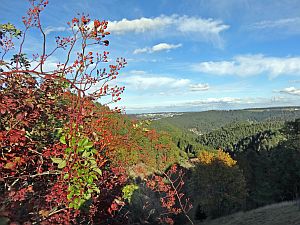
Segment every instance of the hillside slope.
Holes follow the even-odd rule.
[[[281,107],[277,108],[254,109],[232,110],[227,110],[196,112],[189,112],[178,114],[172,114],[169,118],[167,113],[165,117],[160,116],[162,115],[157,113],[157,118],[152,122],[154,126],[161,127],[161,123],[168,123],[182,130],[188,130],[198,134],[204,134],[212,131],[219,128],[233,123],[244,122],[253,122],[282,121],[292,121],[300,117],[300,112],[299,107]],[[155,114],[143,114],[139,115],[136,115],[136,118],[141,119],[148,119],[152,120],[155,118]]]
[[[241,212],[237,213],[224,217],[213,220],[195,223],[198,225],[300,225],[300,210],[296,202],[290,201],[292,202],[284,202],[270,205],[253,210],[245,212]]]

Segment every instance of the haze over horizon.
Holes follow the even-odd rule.
[[[215,109],[213,108],[209,109],[197,110],[197,108],[192,109],[187,111],[182,110],[172,111],[173,110],[166,111],[162,111],[142,112],[131,112],[125,111],[125,114],[130,115],[138,115],[157,114],[173,114],[192,113],[198,113],[214,111],[218,111],[222,112],[227,111],[241,111],[246,110],[253,111],[258,110],[256,111],[267,110],[277,110],[275,109],[292,110],[296,111],[300,110],[300,106],[273,106],[269,107],[260,107],[240,108],[233,108],[223,109],[219,108]]]
[[[142,0],[122,1],[118,0],[104,1],[81,1],[69,0],[63,1],[51,0],[46,13],[41,14],[47,36],[49,40],[48,50],[55,45],[54,36],[66,36],[70,32],[65,24],[80,12],[88,13],[93,18],[109,21],[110,41],[110,46],[106,48],[92,49],[101,51],[108,50],[113,61],[117,56],[127,58],[128,64],[122,71],[117,83],[126,87],[118,106],[125,107],[126,113],[185,111],[201,111],[213,109],[234,109],[258,107],[289,106],[298,106],[300,95],[300,15],[300,0],[284,0],[280,1],[262,0],[221,1],[213,0],[156,0],[150,1]],[[10,22],[23,29],[21,20],[29,5],[27,1],[9,0],[2,0],[1,13],[0,18],[3,23]],[[39,48],[41,37],[37,32],[31,32],[24,47],[30,53],[35,53]],[[47,67],[51,68],[61,59],[52,57]]]

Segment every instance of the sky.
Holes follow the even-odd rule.
[[[67,22],[79,13],[89,14],[91,18],[109,21],[108,30],[111,34],[109,38],[111,44],[107,47],[101,46],[100,51],[109,51],[112,60],[118,57],[124,57],[128,63],[125,68],[121,70],[117,83],[125,88],[121,101],[116,104],[128,113],[135,113],[189,111],[250,108],[255,107],[300,106],[300,0],[150,0],[63,0],[49,0],[49,4],[42,15],[43,26],[46,31],[50,48],[54,42],[54,36],[68,36]],[[22,18],[29,6],[27,0],[1,0],[0,11],[0,23],[11,22],[22,30]],[[41,35],[36,32],[31,32],[23,49],[31,52],[38,49],[37,44],[41,42]],[[50,65],[58,63],[60,59],[58,55],[51,59]]]

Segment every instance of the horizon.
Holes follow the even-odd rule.
[[[127,113],[185,111],[202,111],[214,109],[225,110],[258,107],[272,107],[298,105],[300,94],[300,48],[298,44],[300,37],[300,0],[293,1],[285,0],[275,3],[270,0],[245,0],[239,1],[229,0],[221,2],[214,0],[205,1],[199,0],[185,1],[181,0],[127,1],[120,4],[120,0],[89,2],[69,0],[63,2],[56,0],[49,0],[50,3],[42,14],[42,19],[49,43],[48,50],[55,45],[54,36],[64,36],[70,34],[66,24],[78,13],[88,13],[91,18],[109,20],[108,30],[112,33],[109,37],[110,45],[106,48],[101,46],[92,50],[99,51],[109,51],[112,60],[118,57],[124,57],[129,62],[125,69],[121,71],[117,84],[126,87],[121,101],[112,105],[122,107]],[[14,23],[19,29],[23,29],[21,18],[26,12],[29,5],[27,1],[10,0],[3,0],[1,6],[1,21]],[[41,48],[36,44],[41,40],[40,34],[34,31],[27,36],[29,41],[24,44],[28,54],[35,53]],[[64,54],[49,58],[48,69],[53,68]]]
[[[149,112],[133,113],[129,113],[125,112],[125,115],[134,115],[151,114],[156,114],[173,113],[197,113],[215,111],[234,111],[251,110],[265,110],[272,109],[270,110],[283,109],[294,108],[298,110],[299,108],[300,110],[300,105],[296,106],[296,105],[292,106],[278,106],[266,107],[262,107],[254,108],[256,107],[250,108],[246,108],[228,109],[214,109],[198,111],[167,111]]]

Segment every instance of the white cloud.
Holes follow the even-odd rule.
[[[228,29],[229,25],[224,24],[223,21],[219,20],[215,20],[210,18],[209,19],[205,19],[193,17],[183,16],[178,19],[178,25],[177,30],[178,30],[184,33],[190,33],[188,32],[197,33],[201,33],[207,35],[213,35],[218,34],[223,31]]]
[[[151,47],[152,48],[147,47],[143,48],[135,49],[133,53],[134,54],[146,53],[146,52],[150,53],[162,51],[169,51],[169,50],[178,48],[182,46],[182,44],[175,44],[177,45],[173,44],[164,43],[160,43],[158,44]]]
[[[206,104],[218,104],[223,103],[221,104],[228,103],[226,104],[241,103],[242,101],[242,99],[238,98],[227,97],[224,97],[220,98],[208,98],[203,100],[193,101],[192,101],[187,104],[195,106]]]
[[[161,17],[151,18],[145,18],[143,17],[139,19],[130,20],[126,19],[125,18],[119,21],[109,21],[108,26],[108,30],[111,32],[118,34],[122,34],[130,32],[138,33],[142,33],[155,30],[162,28],[163,28],[174,23],[175,16],[168,17],[166,16],[159,16]]]
[[[287,88],[286,88],[280,91],[280,93],[288,94],[292,95],[296,95],[300,96],[300,89],[298,89],[294,87],[289,87]]]
[[[51,26],[47,27],[44,31],[45,35],[48,35],[53,32],[60,32],[65,31],[68,29],[65,27],[54,27]]]
[[[156,104],[152,104],[148,105],[149,108],[158,107],[168,107],[172,106],[173,107],[192,106],[200,106],[214,104],[229,104],[240,103],[245,101],[244,99],[228,97],[221,97],[219,98],[209,98],[197,100],[187,101],[182,101],[164,102],[160,102]],[[133,105],[129,108],[148,107],[146,106],[141,106]]]
[[[152,18],[141,18],[132,20],[124,19],[117,21],[109,21],[108,26],[109,31],[115,34],[138,33],[161,32],[166,31],[162,33],[165,35],[187,35],[184,37],[197,37],[197,40],[202,40],[210,41],[219,46],[223,45],[220,37],[220,33],[230,28],[230,26],[226,24],[222,21],[213,19],[212,18],[206,19],[196,17],[182,16],[175,15],[167,16],[162,15],[158,17]]]
[[[200,100],[184,101],[159,101],[154,103],[144,104],[131,104],[127,105],[126,110],[136,113],[139,112],[159,112],[190,111],[215,110],[227,110],[258,107],[259,108],[281,106],[299,105],[297,98],[287,98],[280,96],[274,96],[268,98],[246,97],[242,98],[230,97],[208,98],[198,99]]]
[[[257,55],[242,55],[234,57],[233,60],[227,61],[213,61],[203,62],[193,65],[192,69],[199,72],[217,75],[232,75],[245,77],[250,76],[262,74],[266,74],[273,78],[283,74],[296,75],[300,75],[300,57],[267,57],[258,53]]]
[[[173,89],[176,88],[183,88],[190,84],[190,80],[186,79],[178,79],[169,77],[161,76],[155,76],[157,77],[151,76],[152,77],[146,76],[148,77],[138,75],[134,75],[126,78],[122,81],[125,85],[125,86],[129,86],[132,88],[144,90],[151,89],[166,88],[170,89],[169,88]]]
[[[300,17],[291,17],[289,18],[283,18],[275,20],[266,20],[251,24],[246,27],[246,29],[251,31],[255,31],[257,32],[256,37],[260,38],[264,37],[265,38],[280,38],[292,35],[299,35],[300,33]]]
[[[180,47],[183,45],[181,44],[176,44],[178,45],[163,43],[159,43],[161,44],[154,45],[151,50],[154,52],[163,51],[167,51],[171,49],[175,49]]]
[[[275,20],[267,20],[258,22],[251,25],[250,26],[249,28],[252,29],[277,29],[282,28],[286,29],[292,27],[293,27],[297,30],[299,30],[300,22],[300,17],[295,17],[291,18],[287,18]]]
[[[147,74],[146,71],[140,70],[132,70],[128,72],[132,75],[146,75]]]
[[[145,48],[141,48],[137,49],[134,50],[133,54],[139,54],[149,52],[150,49],[146,47]]]
[[[154,74],[141,70],[131,70],[119,77],[118,81],[111,81],[110,86],[118,85],[119,86],[125,86],[129,90],[134,92],[139,95],[142,94],[144,95],[146,93],[152,95],[175,95],[179,93],[191,91],[197,87],[200,90],[201,87],[203,92],[209,89],[206,86],[209,84],[204,84],[201,86],[199,86],[203,84],[194,84],[190,79],[178,78],[162,74]],[[99,82],[92,86],[92,88],[88,91],[90,92],[98,90],[103,83]]]
[[[210,88],[208,84],[206,83],[207,84],[203,84],[199,83],[201,84],[192,84],[189,86],[191,91],[205,91],[209,89]]]
[[[185,90],[186,92],[191,91],[206,91],[210,89],[209,84],[205,83],[195,83],[189,79],[174,77],[162,74],[157,74],[149,73],[145,71],[141,70],[131,70],[124,76],[120,80],[121,83],[130,89],[141,90],[148,90],[158,94],[166,93],[170,90],[175,91],[176,88],[181,91]]]
[[[56,70],[57,70],[57,65],[59,64],[59,60],[55,57],[52,56],[52,57],[47,58],[44,64],[43,65],[43,71],[46,72],[52,72]],[[31,63],[31,69],[37,68],[35,69],[38,70],[40,69],[40,66],[37,67],[37,65],[41,65],[37,62],[35,61]]]
[[[186,111],[183,109],[204,109],[206,110],[211,109],[212,106],[217,107],[217,109],[222,109],[223,107],[230,106],[238,105],[239,104],[245,102],[245,99],[236,98],[228,97],[222,97],[220,98],[208,98],[199,100],[187,101],[175,101],[159,102],[152,104],[142,105],[138,105],[134,104],[126,106],[126,110],[131,111],[141,111],[139,112],[146,111],[150,112],[161,111],[175,111],[173,110]]]

